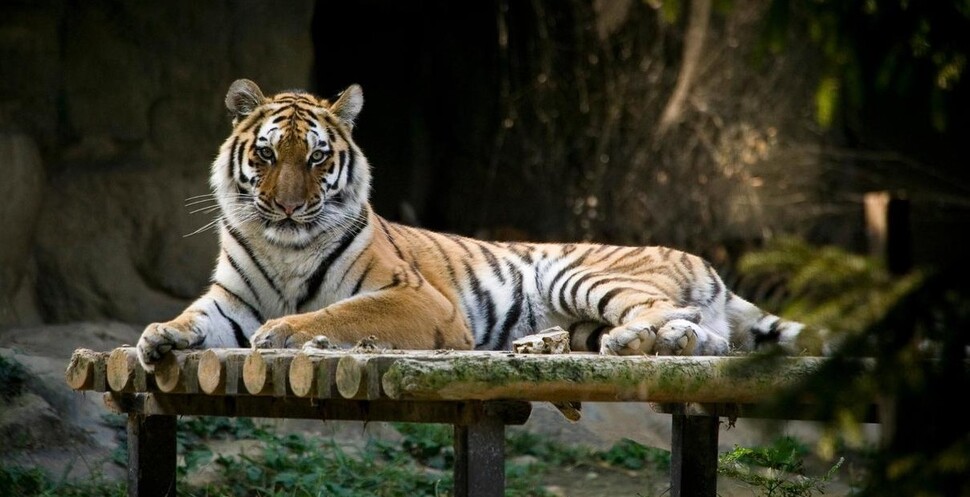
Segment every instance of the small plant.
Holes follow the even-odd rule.
[[[808,453],[807,447],[793,437],[779,437],[769,447],[751,448],[736,446],[730,451],[719,456],[718,473],[737,480],[752,486],[764,497],[810,497],[816,493],[823,494],[825,485],[832,480],[844,461],[841,457],[824,475],[816,477],[804,475],[804,458]]]
[[[452,466],[454,459],[452,427],[438,424],[406,423],[399,423],[394,426],[403,437],[401,444],[402,449],[422,464],[426,466],[438,469],[444,469]],[[393,451],[398,449],[388,446],[387,450]]]
[[[596,459],[594,451],[585,447],[566,445],[552,440],[545,436],[523,430],[517,430],[508,432],[506,439],[506,448],[509,456],[533,456],[543,464],[559,466],[579,464],[583,462],[590,462]]]
[[[670,469],[670,452],[666,450],[645,446],[629,439],[623,439],[615,444],[609,450],[599,453],[599,457],[610,465],[623,467],[627,469],[637,470],[642,469],[649,464],[661,470]]]

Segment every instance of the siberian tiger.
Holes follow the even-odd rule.
[[[819,354],[824,346],[823,334],[764,311],[728,290],[710,263],[694,255],[663,247],[632,247],[591,244],[539,244],[483,241],[391,223],[374,212],[368,202],[372,168],[352,138],[352,131],[363,104],[362,88],[353,84],[332,101],[294,90],[266,97],[254,82],[243,79],[232,83],[225,100],[234,128],[212,164],[210,184],[221,211],[218,221],[220,251],[208,291],[171,322],[148,324],[137,345],[139,358],[148,370],[170,349],[222,347],[296,348],[321,335],[338,345],[351,345],[372,334],[385,346],[404,349],[507,349],[516,338],[556,325],[571,331],[572,349],[598,351],[603,354],[673,354],[717,355],[773,343],[789,353]]]

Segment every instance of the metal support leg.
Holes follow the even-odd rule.
[[[503,497],[505,490],[505,452],[504,441],[505,425],[498,416],[490,416],[469,425],[455,425],[454,434],[455,463],[454,467],[455,497]]]
[[[716,497],[719,417],[713,416],[694,416],[674,414],[672,418],[671,485],[671,497]]]
[[[129,413],[127,425],[128,443],[128,497],[176,497],[176,417],[167,415],[161,416],[147,416]]]

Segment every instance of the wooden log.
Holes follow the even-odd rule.
[[[105,364],[110,353],[106,352],[97,352],[83,347],[74,351],[65,372],[65,380],[72,390],[90,390],[102,392],[107,391]]]
[[[390,398],[415,400],[506,399],[541,401],[611,401],[753,403],[759,402],[808,377],[819,369],[827,359],[816,357],[781,357],[770,361],[753,357],[677,357],[643,356],[608,357],[592,354],[510,356],[505,353],[478,353],[445,355],[438,358],[428,355],[418,360],[402,357],[389,364],[382,377],[383,390]]]
[[[289,364],[298,352],[297,350],[257,349],[250,352],[246,357],[243,364],[243,378],[246,389],[251,395],[273,395],[279,397],[293,395],[287,376],[289,369]]]
[[[401,358],[401,355],[352,354],[340,357],[336,366],[335,379],[336,387],[342,397],[349,399],[377,399],[382,397],[381,377],[383,372],[390,363]]]
[[[297,354],[290,363],[289,374],[289,381],[292,392],[299,397],[309,397],[321,399],[327,399],[337,396],[335,381],[337,364],[343,353],[324,351],[310,351],[304,350]]]
[[[135,372],[140,366],[137,356],[133,348],[121,347],[113,349],[108,356],[106,370],[108,384],[112,391],[121,392],[128,392],[135,391]]]
[[[158,390],[165,393],[195,393],[199,392],[198,371],[198,365],[202,351],[186,351],[175,354],[167,354],[156,364],[154,375]]]
[[[250,349],[230,348],[232,349],[208,349],[199,354],[198,369],[198,380],[200,389],[205,393],[211,395],[235,395],[246,390],[242,375],[243,363]]]

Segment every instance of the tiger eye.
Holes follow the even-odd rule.
[[[261,147],[257,149],[257,155],[262,159],[268,162],[273,160],[274,154],[272,148],[268,147]]]
[[[319,162],[323,160],[325,156],[325,152],[321,150],[316,150],[311,154],[310,158],[312,162]]]

